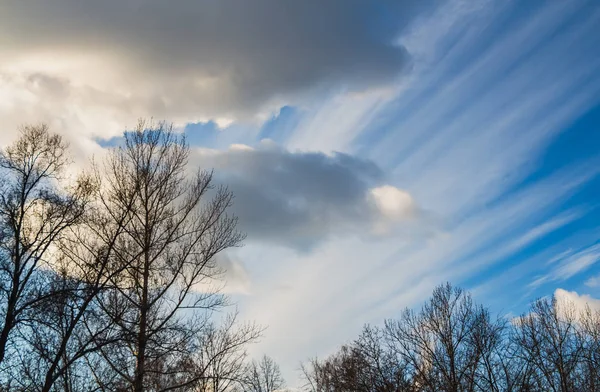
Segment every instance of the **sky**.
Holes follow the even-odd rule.
[[[226,291],[234,298],[242,317],[268,327],[259,343],[249,348],[253,355],[269,354],[280,364],[289,384],[296,385],[300,361],[326,355],[356,336],[365,322],[377,324],[425,301],[435,286],[447,281],[470,290],[478,301],[503,315],[519,315],[536,297],[553,296],[600,308],[600,50],[600,6],[597,1],[329,0],[219,0],[105,0],[0,0],[0,146],[13,141],[21,124],[45,122],[69,141],[79,167],[120,141],[124,130],[134,128],[139,118],[165,119],[186,135],[192,149],[191,165],[215,169],[217,181],[227,184],[236,196],[234,209],[247,236],[244,246],[224,254],[221,261],[228,269]]]

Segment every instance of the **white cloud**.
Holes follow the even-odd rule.
[[[229,148],[231,150],[246,151],[250,151],[254,150],[254,148],[250,146],[243,144],[231,144]]]
[[[541,276],[536,282],[540,284],[555,281],[564,281],[585,271],[595,264],[600,260],[600,244],[597,244],[574,251],[563,252],[552,259],[547,264],[553,268],[545,275]]]
[[[600,287],[600,275],[596,276],[593,276],[586,280],[585,285],[589,287],[594,288]]]
[[[559,288],[554,291],[554,297],[557,301],[559,307],[569,306],[573,305],[578,312],[584,311],[588,307],[593,310],[597,310],[600,311],[600,299],[594,298],[589,295],[583,294],[579,294],[574,291],[569,291]]]
[[[574,291],[568,291],[558,287],[554,292],[553,297],[555,301],[555,309],[558,317],[563,319],[577,322],[588,310],[600,312],[600,299],[598,299],[586,294],[579,294]],[[522,322],[524,316],[510,317],[510,319],[513,324],[518,325]],[[548,299],[546,296],[544,299]]]
[[[503,243],[491,251],[487,252],[483,255],[477,255],[476,259],[478,260],[476,266],[480,266],[490,262],[506,259],[555,231],[578,219],[581,215],[581,211],[568,211],[537,225],[530,229],[526,230],[521,234]],[[513,273],[520,274],[512,269],[508,269],[501,274],[496,276],[491,280],[479,286],[472,291],[477,292],[482,292],[498,281],[510,280],[514,279]],[[536,287],[548,281],[548,276],[543,276],[536,279],[527,285],[529,287]],[[474,267],[472,263],[469,267]]]
[[[391,185],[384,185],[370,189],[367,196],[370,202],[374,204],[379,213],[381,218],[374,222],[373,230],[375,234],[391,234],[399,222],[406,222],[418,218],[418,209],[416,204],[412,197],[408,192]]]
[[[370,195],[378,209],[380,210],[383,215],[393,220],[404,219],[410,216],[414,212],[415,204],[410,194],[407,192],[390,185],[383,185],[383,186],[372,188],[370,191]]]
[[[541,274],[539,272],[539,265],[536,271],[536,275],[531,282],[527,284],[529,294],[534,290],[543,285],[555,282],[561,282],[567,280],[584,272],[590,268],[600,260],[600,245],[592,245],[576,251],[569,249],[565,251],[561,251],[557,254],[544,260],[546,262],[540,264],[550,269]],[[529,261],[523,262],[523,264],[537,264],[539,257],[536,257]],[[590,278],[588,286],[593,287],[594,281]]]
[[[375,89],[359,96],[347,93],[333,96],[323,102],[319,102],[310,106],[311,111],[302,120],[295,130],[288,143],[290,148],[302,150],[336,151],[349,152],[352,148],[351,143],[370,122],[377,118],[381,108],[395,96],[389,92],[397,93],[399,87],[392,83],[387,89]]]
[[[559,268],[554,271],[554,276],[558,279],[564,280],[584,271],[597,262],[600,258],[600,251],[598,251],[598,247],[596,247],[596,251],[584,254],[579,254],[573,258],[573,256],[564,261]]]

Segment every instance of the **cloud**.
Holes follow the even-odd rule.
[[[595,244],[576,251],[571,249],[561,252],[548,260],[546,265],[551,267],[549,271],[544,274],[536,276],[532,282],[527,285],[530,289],[535,289],[544,284],[559,281],[564,281],[582,273],[590,268],[600,260],[600,244]],[[591,279],[586,282],[589,287],[593,287],[594,281]]]
[[[571,305],[575,307],[578,311],[584,311],[588,307],[593,310],[597,310],[600,311],[600,299],[593,298],[589,295],[581,294],[581,295],[574,291],[569,291],[559,288],[555,290],[554,297],[557,301],[560,306],[567,306]]]
[[[600,275],[597,276],[593,277],[591,277],[585,281],[585,285],[592,288],[600,287]]]
[[[219,255],[217,262],[218,266],[223,269],[224,273],[222,277],[225,283],[224,289],[228,293],[249,294],[251,290],[251,281],[250,276],[243,262],[238,258],[230,253]]]
[[[499,11],[494,2],[485,3],[485,17],[481,18],[468,14],[455,25],[451,34],[442,31],[441,47],[429,43],[425,45],[437,54],[422,65],[416,64],[404,90],[390,107],[379,115],[383,120],[387,114],[390,118],[369,134],[371,156],[383,167],[393,169],[424,207],[447,214],[472,212],[498,197],[507,189],[521,182],[537,165],[535,159],[552,140],[578,117],[595,106],[600,88],[600,80],[597,76],[598,56],[593,56],[587,61],[578,61],[596,44],[591,37],[597,34],[598,12],[588,3],[553,3],[538,9],[531,18],[521,19],[511,17],[520,11],[508,6]],[[586,16],[576,23],[565,24],[564,19],[578,13]],[[498,14],[511,20],[512,26],[499,25]],[[437,28],[426,23],[421,26],[431,35]],[[449,46],[443,45],[445,39],[450,39]],[[456,43],[450,37],[458,38]]]
[[[561,263],[560,267],[555,270],[554,274],[557,279],[567,279],[579,273],[584,271],[597,262],[600,258],[600,246],[594,246],[584,251],[570,257]]]
[[[597,263],[600,258],[600,244],[595,244],[576,251],[570,250],[564,251],[549,260],[546,265],[552,266],[551,270],[547,274],[537,277],[529,286],[533,288],[552,281],[564,281],[585,271]],[[590,279],[585,284],[593,288],[594,280]]]
[[[108,0],[100,2],[89,0],[28,0],[3,4],[0,21],[0,87],[14,105],[11,112],[19,112],[19,121],[31,120],[26,114],[30,108],[39,119],[44,111],[75,126],[95,127],[96,135],[106,136],[107,128],[116,132],[139,117],[152,116],[169,119],[182,124],[214,118],[221,121],[237,117],[246,117],[289,101],[307,102],[314,94],[340,90],[360,91],[389,84],[410,66],[410,55],[395,39],[423,10],[436,1],[416,2],[341,0],[315,0],[284,2],[273,0],[223,0],[217,1],[179,0],[168,4],[160,0]],[[109,120],[120,126],[110,128]],[[96,125],[99,116],[105,119]]]
[[[384,175],[374,163],[343,153],[326,154],[314,152],[290,152],[271,143],[263,143],[256,148],[242,145],[233,145],[226,151],[198,149],[192,163],[201,167],[214,168],[219,181],[228,185],[236,197],[233,211],[239,216],[241,229],[247,232],[250,240],[273,242],[300,249],[310,248],[331,236],[353,233],[369,236],[385,234],[400,222],[416,217],[418,209],[410,194],[384,182]]]
[[[554,292],[553,297],[555,301],[555,307],[558,317],[567,320],[581,321],[581,317],[585,315],[588,309],[592,311],[600,311],[600,300],[592,297],[586,294],[579,294],[574,291],[568,291],[558,287]],[[516,325],[520,325],[524,319],[524,316],[512,317],[511,322]],[[525,317],[528,317],[532,315],[535,317],[535,312],[526,314]]]
[[[378,209],[386,216],[392,219],[398,219],[411,214],[414,207],[412,197],[408,193],[390,185],[385,185],[370,190],[370,195]]]
[[[215,259],[215,264],[214,275],[205,277],[202,281],[196,284],[193,288],[198,292],[217,292],[225,294],[240,295],[247,295],[251,294],[252,286],[250,275],[247,270],[245,265],[233,251],[229,251],[218,254]]]
[[[375,233],[384,234],[391,232],[398,222],[414,218],[417,208],[411,195],[407,192],[390,185],[383,185],[369,190],[368,198],[370,202],[374,204],[381,217],[375,225],[374,229]]]

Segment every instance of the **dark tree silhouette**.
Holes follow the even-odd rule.
[[[240,383],[240,389],[244,392],[271,392],[285,387],[285,383],[278,365],[271,357],[265,355],[258,361],[254,360],[249,364],[247,365],[243,376]]]
[[[0,300],[1,319],[0,323],[0,364],[4,365],[14,330],[30,319],[33,310],[56,293],[52,284],[53,276],[52,270],[57,262],[53,258],[55,248],[67,229],[81,223],[91,190],[89,182],[84,178],[68,186],[63,175],[65,167],[69,162],[66,144],[59,135],[50,133],[46,125],[22,127],[18,141],[0,152],[0,171],[2,178],[0,189]]]
[[[114,289],[103,296],[102,306],[112,323],[120,327],[123,343],[102,348],[100,353],[110,368],[119,375],[119,382],[137,392],[152,390],[174,390],[180,385],[187,385],[200,375],[180,373],[181,361],[187,361],[197,350],[204,332],[209,326],[210,311],[226,305],[226,299],[207,283],[221,273],[215,261],[215,255],[228,248],[239,245],[243,237],[236,229],[236,218],[226,213],[234,196],[224,187],[213,189],[212,172],[201,171],[191,174],[186,172],[189,153],[189,148],[182,136],[178,137],[164,122],[149,128],[142,121],[136,130],[125,134],[125,146],[113,149],[105,167],[103,187],[101,195],[107,214],[120,222],[123,215],[127,216],[111,257],[122,272],[112,278]],[[171,374],[175,384],[153,388],[147,383],[160,374]]]
[[[234,197],[225,188],[212,186],[212,172],[187,170],[189,146],[164,123],[147,128],[141,121],[136,131],[125,133],[125,145],[112,150],[104,161],[89,175],[81,175],[70,185],[61,175],[68,162],[66,145],[59,136],[50,134],[46,126],[25,127],[17,141],[0,154],[0,168],[5,179],[1,188],[0,223],[1,310],[4,322],[0,327],[0,390],[47,391],[198,391],[217,382],[226,389],[230,383],[238,382],[243,371],[247,344],[256,341],[262,330],[253,324],[238,324],[235,316],[226,317],[220,327],[212,318],[212,312],[227,305],[227,298],[219,293],[216,281],[223,272],[214,259],[218,253],[230,247],[239,245],[243,237],[235,228],[237,219],[226,212]]]

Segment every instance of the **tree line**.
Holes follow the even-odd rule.
[[[572,303],[545,298],[535,301],[527,313],[515,318],[499,317],[493,318],[488,309],[475,303],[469,293],[446,284],[436,288],[432,296],[419,311],[406,309],[399,318],[385,321],[382,327],[365,326],[359,337],[324,360],[315,359],[304,365],[303,370],[307,382],[306,390],[314,392],[497,392],[600,392],[600,311],[587,308],[579,309]]]
[[[67,143],[44,125],[22,127],[18,140],[0,152],[0,391],[136,391],[264,391],[283,387],[278,366],[268,357],[250,362],[246,351],[247,345],[257,340],[263,330],[256,324],[238,322],[235,312],[227,315],[228,298],[219,291],[221,271],[217,258],[223,251],[240,245],[245,236],[236,229],[237,218],[228,212],[234,198],[228,188],[214,184],[212,172],[188,168],[190,149],[184,138],[177,135],[166,123],[152,124],[141,122],[135,130],[125,133],[123,146],[113,148],[89,170],[73,176]]]

